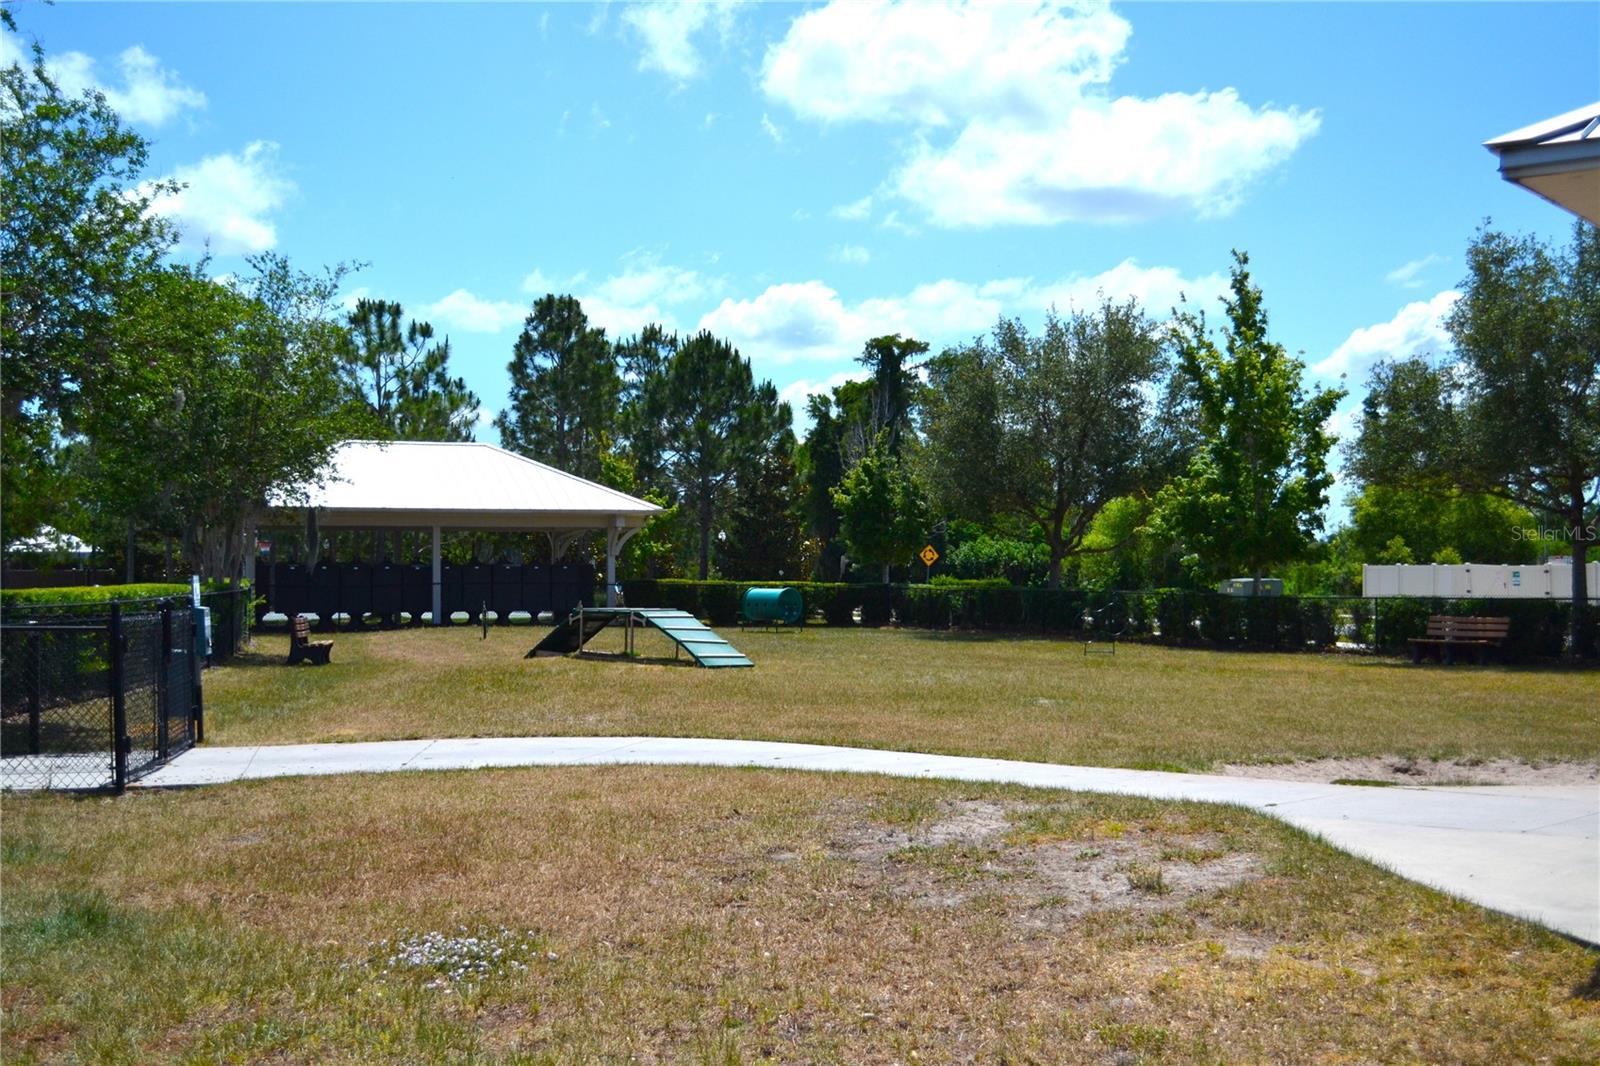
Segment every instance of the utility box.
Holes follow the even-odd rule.
[[[196,655],[202,659],[210,657],[212,650],[211,608],[202,606],[193,607],[195,649]]]
[[[1282,597],[1284,590],[1282,579],[1266,578],[1232,578],[1219,582],[1218,591],[1223,594],[1233,596],[1248,597],[1256,595]]]

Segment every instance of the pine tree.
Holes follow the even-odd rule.
[[[593,480],[600,475],[602,443],[614,429],[621,385],[614,351],[603,329],[590,326],[577,298],[548,294],[536,301],[515,344],[508,370],[511,377],[510,404],[495,421],[505,447],[570,473]]]
[[[790,433],[791,416],[787,404],[780,404],[771,382],[755,383],[749,363],[732,346],[704,331],[679,345],[651,386],[650,408],[659,412],[663,475],[696,526],[699,578],[710,576],[712,531],[718,517],[727,513],[729,490],[738,478],[755,468],[778,435]]]
[[[377,434],[385,439],[455,441],[472,440],[480,402],[461,378],[448,375],[450,348],[448,338],[435,342],[433,326],[413,320],[401,331],[403,309],[399,303],[361,299],[349,316],[350,342],[342,357],[342,374],[353,403],[367,415]]]

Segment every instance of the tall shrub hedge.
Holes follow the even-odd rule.
[[[94,586],[74,586],[0,590],[0,604],[7,608],[18,608],[28,606],[74,606],[82,604],[94,605],[133,601],[165,599],[190,594],[190,585],[173,583],[137,583],[133,584]]]
[[[126,610],[155,609],[161,601],[187,601],[192,592],[189,584],[169,583],[136,583],[132,584],[0,590],[0,609],[8,621],[31,617],[105,617],[111,602],[127,604]],[[253,616],[251,590],[247,585],[234,590],[217,581],[203,584],[201,602],[212,611],[212,658],[216,660],[231,658],[248,639]]]
[[[1323,649],[1345,640],[1399,655],[1408,651],[1408,638],[1423,636],[1429,616],[1438,614],[1510,616],[1512,630],[1506,658],[1515,662],[1558,657],[1563,649],[1566,609],[1559,601],[1328,597],[1234,597],[1203,590],[1171,589],[1112,591],[1008,587],[986,582],[898,585],[789,582],[802,594],[807,618],[833,626],[879,626],[890,624],[919,628],[1123,636],[1162,643],[1203,647],[1293,650]],[[676,580],[642,580],[623,583],[626,602],[633,606],[666,606],[685,610],[716,625],[737,625],[744,590],[773,583]]]

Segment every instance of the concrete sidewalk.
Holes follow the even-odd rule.
[[[683,738],[615,737],[532,737],[438,740],[193,749],[141,781],[138,788],[191,786],[285,776],[555,765],[668,764],[771,767],[994,782],[1178,800],[1232,803],[1271,815],[1408,878],[1498,911],[1526,918],[1588,943],[1600,945],[1600,787],[1366,787],[1063,765],[776,742]]]

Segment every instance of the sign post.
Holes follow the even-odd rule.
[[[925,583],[931,580],[931,567],[940,557],[938,552],[931,544],[927,544],[919,554],[920,559],[925,563]]]

